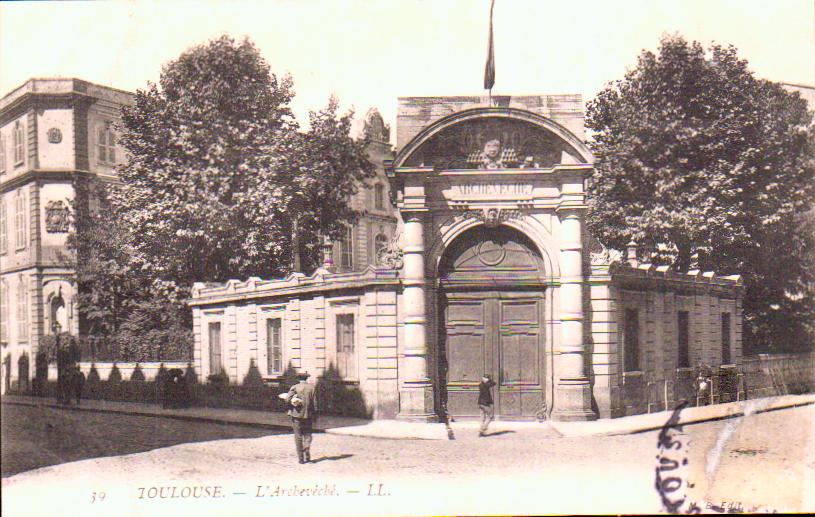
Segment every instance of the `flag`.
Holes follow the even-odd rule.
[[[493,32],[493,18],[494,0],[491,0],[490,17],[489,31],[488,52],[484,77],[484,88],[490,91],[493,87],[495,82],[495,66],[494,55]]]

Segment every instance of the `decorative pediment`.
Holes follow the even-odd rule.
[[[552,132],[530,122],[515,119],[486,117],[463,122],[446,128],[420,145],[404,164],[406,166],[431,166],[437,169],[467,169],[490,170],[521,168],[549,168],[560,163],[578,163],[582,161],[577,156],[577,152]]]

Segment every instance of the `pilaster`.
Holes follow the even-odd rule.
[[[428,362],[426,298],[425,293],[424,222],[425,212],[420,210],[403,211],[404,222],[404,270],[403,291],[405,312],[404,325],[404,342],[401,347],[402,369],[399,386],[400,400],[398,419],[421,421],[435,420],[433,388],[432,382],[428,374]]]
[[[559,300],[560,308],[560,342],[555,348],[555,376],[556,382],[553,406],[552,418],[556,420],[594,420],[597,416],[592,409],[592,392],[587,370],[587,366],[589,362],[588,349],[584,335],[582,246],[581,227],[586,207],[582,205],[571,205],[557,209],[560,222],[560,251],[559,255],[561,272]]]

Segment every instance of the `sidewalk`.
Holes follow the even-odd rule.
[[[284,413],[268,412],[256,410],[197,407],[178,409],[164,409],[158,404],[98,400],[83,400],[81,405],[61,406],[51,398],[21,396],[15,395],[3,395],[2,404],[10,404],[58,408],[77,411],[91,411],[143,416],[154,416],[212,423],[242,425],[279,430],[291,430],[291,418]],[[323,432],[330,428],[346,426],[358,426],[366,424],[371,421],[365,419],[326,415],[320,417],[314,426],[316,432]]]
[[[490,432],[552,429],[561,436],[566,437],[594,435],[615,435],[636,433],[660,429],[667,422],[671,415],[671,410],[661,412],[585,422],[559,422],[555,421],[531,422],[494,421],[490,426]],[[679,418],[679,424],[684,425],[736,417],[768,411],[811,404],[815,404],[815,394],[805,394],[774,397],[682,409]],[[370,421],[363,426],[351,426],[328,429],[326,433],[379,438],[445,440],[449,439],[446,427],[440,423],[413,423],[390,420]],[[450,426],[454,435],[460,431],[473,431],[478,428],[479,422],[473,420],[452,422]]]
[[[51,407],[80,411],[93,411],[145,416],[155,416],[213,423],[242,425],[281,430],[291,428],[290,418],[286,414],[249,410],[197,407],[182,409],[163,409],[155,404],[93,400],[84,400],[81,406],[60,406],[51,399],[35,397],[15,396],[2,396],[2,403],[33,406]],[[615,435],[636,433],[660,429],[671,416],[670,410],[662,412],[586,422],[532,422],[494,421],[490,427],[490,432],[533,430],[551,430],[564,437],[595,435]],[[315,431],[333,434],[374,438],[401,439],[448,440],[448,431],[443,423],[415,423],[393,420],[371,420],[327,415],[319,418],[315,426]],[[804,394],[773,397],[699,407],[689,407],[680,412],[679,424],[684,425],[736,417],[780,409],[815,404],[815,394]],[[475,430],[478,426],[477,420],[451,422],[450,427],[453,432]]]

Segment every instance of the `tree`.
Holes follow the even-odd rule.
[[[188,359],[190,355],[191,337],[189,330],[190,314],[183,301],[189,294],[173,284],[152,278],[144,271],[134,266],[133,258],[129,251],[131,242],[138,240],[138,233],[124,224],[115,206],[110,203],[109,194],[116,186],[91,177],[82,176],[74,180],[75,197],[73,205],[74,227],[68,242],[75,256],[75,276],[78,288],[77,296],[80,326],[80,334],[103,340],[107,349],[119,350],[120,359],[135,360],[170,359]]]
[[[756,78],[734,48],[713,45],[706,51],[699,43],[668,36],[662,40],[658,55],[645,50],[639,57],[637,66],[621,80],[608,84],[588,106],[587,124],[594,132],[595,169],[588,188],[590,208],[588,218],[589,230],[606,245],[622,250],[632,238],[650,253],[649,260],[670,264],[685,271],[698,256],[698,266],[705,270],[744,274],[746,288],[744,303],[745,338],[747,351],[791,349],[807,341],[803,337],[815,313],[812,296],[813,268],[807,262],[812,256],[813,236],[802,231],[798,220],[811,203],[815,192],[815,132],[804,100],[774,83]]]
[[[152,277],[188,289],[194,281],[220,281],[251,276],[278,277],[291,271],[293,237],[302,236],[300,249],[316,254],[315,242],[319,233],[334,234],[343,222],[353,221],[356,213],[347,203],[360,181],[374,173],[362,143],[349,137],[351,113],[338,117],[336,101],[332,100],[326,110],[311,115],[311,129],[300,133],[288,105],[293,95],[291,78],[277,79],[250,40],[237,43],[227,35],[191,49],[163,68],[159,84],[137,92],[134,106],[124,111],[121,141],[131,158],[119,171],[122,186],[112,198],[127,228],[138,228],[138,236],[130,242],[135,266]]]

